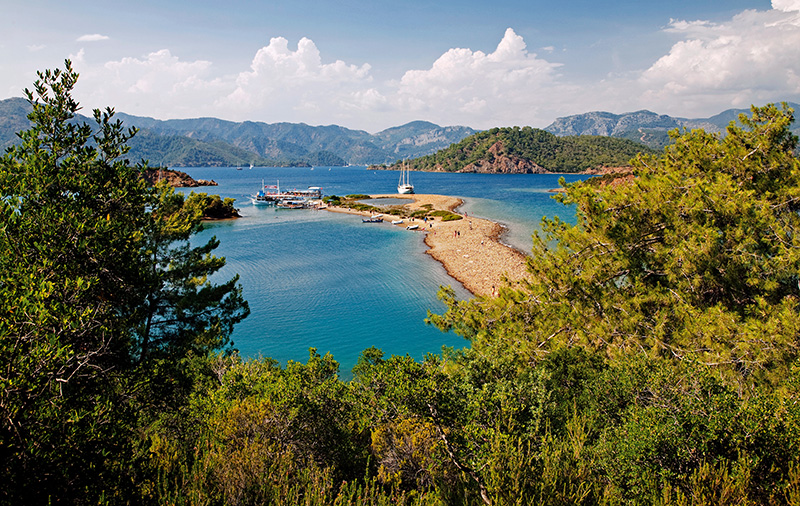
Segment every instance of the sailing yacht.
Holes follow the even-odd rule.
[[[404,161],[401,170],[400,181],[399,181],[397,189],[398,194],[414,194],[414,186],[410,183],[409,174]]]

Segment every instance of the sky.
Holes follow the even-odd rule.
[[[285,122],[341,126],[373,133],[416,120],[481,129],[510,126],[545,127],[559,117],[594,111],[622,113],[645,109],[661,114],[691,118],[707,117],[729,109],[782,101],[800,102],[800,0],[459,0],[327,0],[126,0],[0,0],[5,25],[0,36],[0,99],[23,96],[41,70],[63,68],[66,58],[81,75],[73,94],[86,111],[110,106],[121,112],[160,119],[214,117],[234,121]]]

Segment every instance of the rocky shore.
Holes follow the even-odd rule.
[[[214,180],[196,180],[184,172],[171,169],[157,168],[148,168],[143,175],[144,179],[151,185],[154,185],[158,182],[164,180],[170,185],[174,187],[191,187],[214,186],[218,185]]]

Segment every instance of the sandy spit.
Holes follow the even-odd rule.
[[[499,240],[502,230],[500,225],[489,220],[468,216],[462,213],[463,219],[445,222],[438,218],[427,221],[404,219],[402,224],[395,225],[405,228],[410,225],[418,225],[418,229],[413,231],[425,233],[425,242],[429,249],[425,252],[444,265],[449,275],[463,284],[473,295],[495,296],[500,286],[504,285],[504,278],[513,283],[524,278],[527,273],[525,255],[517,250],[503,244]],[[403,195],[389,194],[387,195],[371,195],[371,199],[386,198],[409,198],[409,203],[402,206],[410,213],[426,205],[430,205],[437,210],[455,211],[463,202],[460,198],[440,195],[423,194]],[[369,214],[344,208],[329,206],[328,211],[365,215]],[[386,214],[384,218],[386,224],[401,218]]]

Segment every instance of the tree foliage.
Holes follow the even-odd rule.
[[[612,355],[629,350],[642,350],[656,355],[686,358],[693,356],[706,362],[721,365],[744,376],[785,369],[797,355],[798,241],[799,166],[792,154],[796,141],[787,128],[793,119],[791,111],[769,106],[754,109],[753,118],[741,117],[742,125],[731,124],[724,138],[698,131],[676,136],[676,142],[660,156],[640,156],[635,162],[635,179],[623,184],[598,187],[572,183],[560,197],[563,203],[576,206],[578,223],[573,226],[556,219],[543,221],[544,234],[534,236],[534,250],[529,262],[531,275],[523,291],[506,290],[498,300],[457,303],[447,294],[451,309],[443,319],[434,319],[444,328],[454,327],[478,346],[522,341],[518,354],[526,364],[561,344],[579,344],[605,350]]]
[[[377,348],[365,349],[349,381],[341,381],[333,358],[312,353],[307,364],[289,363],[284,369],[269,360],[240,363],[232,357],[218,367],[219,377],[175,420],[151,427],[151,465],[157,470],[145,484],[153,502],[242,503],[493,505],[520,504],[797,504],[800,497],[800,364],[796,356],[797,161],[790,155],[796,141],[787,131],[792,112],[769,106],[731,126],[723,139],[700,132],[683,133],[661,156],[641,156],[636,162],[636,177],[616,185],[570,185],[561,199],[576,208],[579,222],[573,226],[554,219],[545,222],[545,234],[535,240],[529,278],[522,289],[503,288],[498,297],[458,301],[445,289],[446,314],[429,316],[431,322],[466,336],[471,347],[416,359],[385,355]]]
[[[97,113],[98,131],[69,122],[77,107],[69,93],[77,77],[67,63],[66,71],[44,72],[30,96],[34,126],[0,164],[0,311],[0,478],[0,503],[409,505],[614,504],[800,504],[800,361],[797,356],[798,161],[790,154],[798,141],[788,132],[792,111],[767,105],[729,127],[725,138],[698,131],[674,135],[676,143],[659,156],[639,156],[634,178],[611,184],[570,184],[559,198],[577,209],[577,225],[546,219],[543,234],[535,237],[529,278],[521,288],[503,288],[498,297],[458,301],[445,289],[446,314],[429,316],[431,323],[466,336],[471,347],[416,359],[366,349],[346,382],[334,358],[311,349],[307,363],[241,359],[227,349],[232,326],[248,313],[235,278],[218,286],[208,281],[225,261],[212,255],[217,240],[193,244],[209,197],[177,195],[166,185],[148,189],[138,176],[141,168],[119,159],[131,134],[106,113]]]
[[[109,456],[130,450],[134,410],[166,401],[154,393],[163,377],[155,373],[168,368],[173,382],[187,375],[187,360],[226,346],[233,325],[248,313],[235,279],[218,286],[206,280],[225,263],[211,254],[217,240],[191,247],[188,240],[198,230],[202,216],[199,205],[190,206],[166,188],[149,191],[140,173],[142,168],[123,159],[134,132],[113,119],[114,110],[95,111],[96,128],[72,121],[80,107],[70,94],[78,77],[67,60],[65,69],[40,73],[32,91],[25,90],[32,107],[30,130],[20,133],[21,143],[8,149],[0,164],[0,357],[0,445],[4,500],[34,502],[59,499],[69,502],[119,482],[118,463]]]

